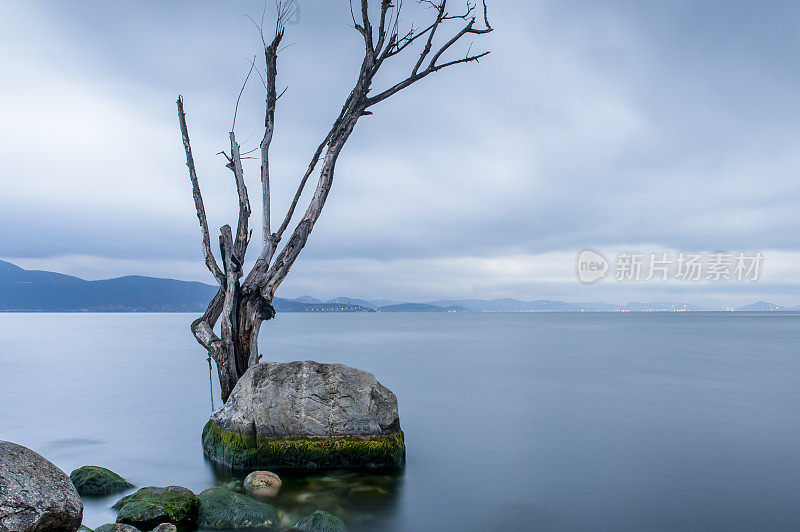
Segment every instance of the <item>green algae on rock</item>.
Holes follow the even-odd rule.
[[[347,527],[343,520],[327,512],[321,510],[317,510],[312,514],[303,518],[297,522],[293,529],[305,532],[347,532]]]
[[[311,470],[336,469],[380,471],[394,471],[402,468],[405,463],[405,448],[403,431],[399,431],[390,435],[368,436],[306,437],[282,437],[262,438],[230,432],[216,426],[210,419],[203,431],[203,446],[206,456],[213,461],[235,469],[243,470],[252,468]]]
[[[178,486],[170,486],[168,487],[147,487],[139,489],[138,491],[119,500],[113,507],[120,510],[116,522],[132,525],[144,530],[150,530],[162,523],[171,523],[180,528],[191,528],[197,520],[198,508],[198,500],[196,495],[186,488]]]
[[[277,510],[272,506],[221,486],[205,490],[198,495],[199,504],[198,527],[205,529],[232,529],[257,527],[262,528],[270,527],[277,522]]]
[[[80,495],[87,496],[113,494],[133,487],[133,485],[117,474],[109,469],[98,466],[83,466],[70,473],[70,479]]]

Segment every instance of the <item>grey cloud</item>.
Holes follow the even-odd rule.
[[[474,44],[494,52],[480,64],[443,72],[376,108],[376,115],[365,119],[342,155],[330,201],[300,261],[433,259],[531,254],[591,246],[652,243],[675,249],[800,249],[797,171],[798,77],[795,64],[800,41],[794,26],[800,7],[789,1],[760,6],[747,2],[520,2],[490,2],[495,34]],[[232,184],[216,153],[224,144],[235,97],[259,39],[242,13],[260,14],[262,3],[186,2],[119,4],[105,2],[10,4],[15,24],[1,23],[5,38],[0,64],[11,66],[10,84],[1,90],[0,108],[25,127],[25,139],[12,132],[1,137],[0,257],[45,257],[74,254],[133,260],[200,262],[199,239],[174,118],[174,99],[179,92],[185,96],[201,181],[213,226],[235,220]],[[289,87],[279,109],[274,154],[274,210],[285,208],[309,157],[350,88],[362,45],[349,23],[347,2],[302,1],[302,23],[290,27],[280,62],[280,83]],[[238,137],[255,146],[263,101],[257,84],[249,85],[237,121]],[[81,117],[102,134],[83,143],[74,117]],[[401,75],[408,64],[391,65],[379,84]],[[48,122],[49,101],[56,103],[65,123]],[[250,189],[257,191],[257,165],[248,164]],[[309,288],[321,279],[298,268]],[[49,160],[48,144],[56,144],[59,159]],[[69,189],[49,188],[54,182],[71,184]],[[467,289],[454,278],[451,286]]]

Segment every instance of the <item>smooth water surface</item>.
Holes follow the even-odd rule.
[[[288,479],[277,502],[286,523],[312,508],[332,509],[360,530],[800,530],[800,315],[735,313],[425,314],[370,313],[366,314],[283,314],[263,325],[261,348],[266,360],[340,362],[370,371],[397,395],[408,449],[406,470],[397,477],[329,473]],[[67,472],[83,464],[108,466],[139,486],[178,484],[197,492],[232,478],[226,471],[216,471],[203,457],[199,434],[211,410],[207,357],[187,330],[194,316],[183,314],[0,314],[0,438],[23,444],[43,454]],[[84,522],[91,527],[114,520],[113,497],[86,500]]]

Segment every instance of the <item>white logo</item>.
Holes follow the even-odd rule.
[[[596,252],[591,250],[584,250],[578,255],[577,269],[578,277],[581,282],[587,283],[592,283],[604,278],[609,268],[608,262],[603,256]]]

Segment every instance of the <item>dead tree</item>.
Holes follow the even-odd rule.
[[[192,323],[191,329],[198,342],[206,349],[217,366],[223,401],[227,399],[237,381],[249,367],[259,362],[258,337],[261,323],[276,316],[272,303],[277,289],[298,257],[319,217],[332,185],[337,159],[360,118],[371,114],[372,107],[435,72],[454,65],[477,61],[489,51],[447,60],[446,55],[463,37],[491,33],[485,2],[480,8],[468,2],[460,13],[448,12],[447,0],[420,0],[432,13],[433,19],[425,27],[399,32],[402,0],[382,0],[372,13],[367,0],[360,0],[360,11],[350,2],[353,25],[364,40],[364,57],[354,85],[339,114],[315,152],[301,179],[288,211],[275,231],[271,227],[269,150],[275,127],[275,109],[279,98],[276,85],[279,46],[284,35],[286,21],[292,17],[293,2],[277,1],[278,13],[274,34],[269,44],[264,37],[263,19],[259,29],[264,47],[266,100],[264,133],[260,148],[263,219],[261,250],[251,270],[242,281],[246,250],[250,242],[249,219],[251,212],[242,166],[242,155],[233,130],[229,133],[230,147],[224,153],[228,168],[232,171],[238,195],[239,215],[235,233],[228,224],[221,227],[219,241],[221,268],[214,256],[206,215],[191,148],[182,97],[177,100],[178,115],[197,215],[202,231],[203,251],[206,264],[220,288],[203,315]],[[372,81],[383,65],[406,50],[419,51],[407,77],[380,91],[372,91]],[[280,252],[275,253],[291,221],[308,179],[319,165],[317,185],[310,203]],[[456,28],[442,38],[442,32],[456,24]],[[220,321],[220,336],[214,332],[216,321]],[[379,20],[375,29],[372,20]]]

